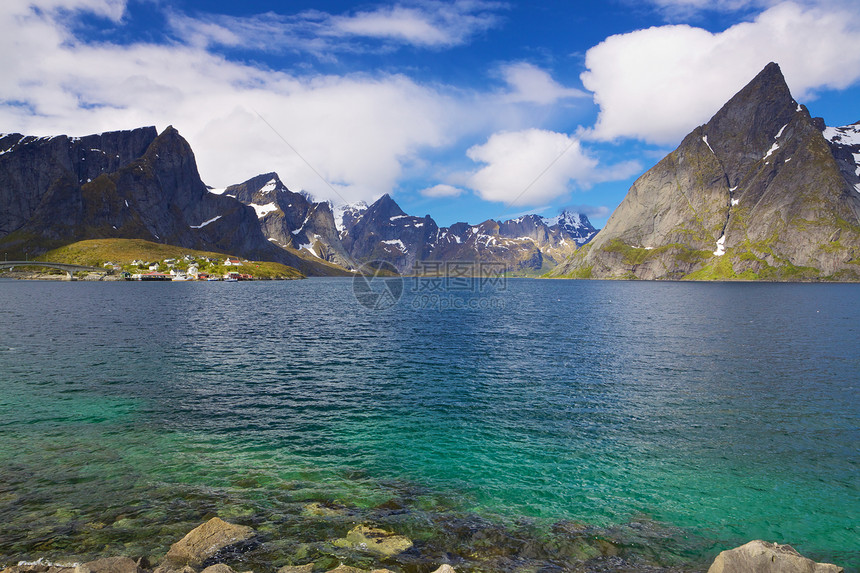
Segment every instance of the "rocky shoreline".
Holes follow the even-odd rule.
[[[82,563],[49,562],[42,559],[35,561],[23,561],[0,570],[1,573],[264,573],[245,569],[243,555],[256,549],[262,542],[253,527],[229,523],[217,517],[213,517],[193,530],[171,546],[165,556],[155,566],[147,556],[134,557],[122,556],[102,558]],[[395,557],[412,549],[415,545],[409,537],[366,524],[358,524],[343,537],[331,541],[333,546],[366,554],[376,562],[395,568],[364,568],[348,565],[341,561],[337,566],[324,562],[310,562],[277,566],[266,569],[268,573],[458,573],[450,563],[423,564],[404,567],[389,563]],[[843,568],[832,564],[815,562],[802,556],[790,546],[756,540],[737,548],[721,552],[708,569],[708,573],[843,573]],[[559,567],[559,571],[596,572],[649,572],[661,570],[657,568],[632,566],[623,562],[591,562],[572,559],[569,567]],[[531,572],[532,568],[524,568],[522,573]]]

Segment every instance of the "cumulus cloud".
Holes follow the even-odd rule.
[[[587,97],[586,93],[580,90],[572,88],[567,88],[555,82],[548,72],[531,64],[523,62],[505,64],[501,69],[501,75],[509,86],[511,91],[504,97],[508,101],[514,103],[534,103],[544,105],[551,104],[563,99]]]
[[[445,48],[463,44],[476,35],[498,25],[501,20],[499,13],[506,7],[503,3],[477,0],[456,0],[452,2],[425,0],[406,4],[384,5],[353,13],[333,14],[317,10],[306,11],[293,15],[285,15],[272,12],[241,17],[218,14],[205,14],[192,16],[179,12],[171,12],[168,22],[174,32],[184,41],[198,46],[219,45],[274,51],[287,49],[312,53],[322,57],[341,51],[363,51],[377,48],[362,43],[371,40],[387,45],[409,45],[424,48]]]
[[[420,193],[425,196],[434,198],[449,197],[456,197],[462,194],[464,190],[458,187],[446,184],[437,184],[435,186],[421,190]]]
[[[41,135],[67,133],[76,135],[155,124],[159,129],[173,123],[193,146],[204,181],[219,188],[263,172],[277,170],[288,185],[310,191],[321,198],[354,200],[371,198],[394,188],[406,165],[421,149],[444,145],[456,119],[446,95],[400,75],[299,77],[232,62],[194,46],[139,44],[125,46],[79,43],[66,26],[67,10],[96,9],[115,15],[107,9],[122,5],[104,0],[56,0],[35,12],[26,3],[4,4],[0,8],[0,51],[27,56],[0,60],[0,102],[0,122],[5,129]]]
[[[524,131],[495,133],[484,144],[471,147],[467,152],[469,159],[485,165],[468,177],[468,184],[481,198],[489,201],[502,202],[512,206],[532,206],[544,204],[567,194],[575,187],[587,187],[598,181],[626,178],[640,166],[632,162],[606,169],[599,166],[598,160],[587,153],[578,139],[561,133],[536,129],[529,129]]]
[[[784,2],[761,13],[753,21],[737,24],[718,34],[686,25],[656,27],[609,37],[586,53],[586,70],[581,76],[584,86],[594,93],[594,101],[600,108],[598,120],[589,136],[603,140],[631,137],[659,144],[673,144],[694,127],[707,121],[727,100],[750,80],[770,61],[778,62],[795,97],[801,99],[813,97],[817,89],[849,87],[860,79],[860,14],[839,3],[823,7]]]
[[[486,2],[470,0],[456,0],[452,2],[426,1],[412,6],[397,5],[390,7],[382,7],[348,16],[341,16],[333,19],[333,33],[340,32],[344,34],[394,40],[421,46],[449,46],[461,44],[467,39],[498,24],[499,20],[496,11],[505,6],[498,2]]]
[[[566,206],[563,210],[579,213],[591,218],[600,219],[608,217],[611,212],[610,208],[606,206],[599,206],[581,204],[577,205],[572,205]]]

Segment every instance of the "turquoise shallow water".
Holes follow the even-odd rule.
[[[443,311],[424,305],[408,287],[398,306],[386,311],[369,311],[356,302],[349,279],[315,279],[272,283],[0,283],[0,524],[0,563],[46,556],[162,552],[192,526],[211,514],[254,525],[267,536],[260,559],[300,562],[303,554],[326,559],[325,539],[343,535],[355,521],[370,521],[410,535],[417,542],[413,556],[392,566],[420,570],[421,558],[451,560],[468,570],[497,559],[487,547],[516,547],[504,554],[506,568],[520,566],[530,538],[556,548],[553,536],[574,526],[613,545],[627,563],[701,570],[718,551],[757,537],[792,544],[804,554],[860,571],[860,399],[860,287],[853,285],[703,284],[511,280],[495,290],[450,292],[445,300],[473,302]],[[340,518],[309,515],[306,506],[315,500],[340,509]],[[532,551],[532,563],[566,566],[568,557]]]

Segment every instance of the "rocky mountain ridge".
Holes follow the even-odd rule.
[[[263,234],[254,211],[236,199],[211,193],[200,179],[193,150],[172,126],[159,133],[152,127],[80,137],[38,137],[10,134],[0,135],[0,245],[8,255],[37,255],[50,249],[84,239],[103,238],[141,239],[199,250],[223,252],[251,259],[278,262],[294,267],[307,274],[347,274],[345,270],[310,256],[276,246]]]
[[[276,244],[306,251],[322,259],[354,270],[371,261],[386,261],[403,273],[413,273],[424,262],[476,261],[502,263],[514,271],[535,271],[556,265],[598,233],[584,215],[565,211],[553,218],[528,215],[503,222],[488,220],[478,225],[458,223],[449,227],[441,227],[428,215],[421,217],[407,215],[387,193],[370,205],[363,203],[335,206],[328,202],[315,202],[306,195],[288,190],[275,173],[267,173],[222,190],[210,191],[234,197],[255,209],[265,236]]]
[[[484,261],[504,263],[513,270],[538,270],[556,264],[597,233],[584,216],[566,213],[551,220],[532,215],[504,222],[487,221],[474,227],[463,223],[440,229],[432,218],[408,216],[388,194],[373,203],[336,206],[287,189],[275,173],[262,174],[226,189],[210,189],[201,181],[192,149],[172,126],[159,133],[152,127],[80,137],[39,137],[10,134],[0,134],[0,244],[5,252],[29,257],[77,240],[99,238],[142,239],[194,249],[224,252],[251,259],[281,262],[311,275],[344,274],[372,260],[386,260],[405,273],[413,272],[416,264],[423,261]]]
[[[550,276],[580,278],[829,280],[860,280],[860,146],[857,139],[857,125],[828,129],[820,118],[812,118],[805,106],[795,102],[777,64],[771,63],[717,112],[710,121],[688,134],[677,148],[637,180],[595,240],[553,270]]]

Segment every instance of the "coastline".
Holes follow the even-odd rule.
[[[706,570],[710,573],[743,573],[754,570],[760,573],[844,573],[844,568],[828,563],[817,563],[801,555],[791,546],[757,540],[721,552],[706,563],[691,567],[676,566],[644,561],[621,553],[611,542],[585,533],[583,525],[566,523],[568,536],[564,543],[560,537],[553,543],[530,540],[515,553],[500,555],[499,537],[481,536],[472,539],[474,553],[484,553],[480,558],[466,559],[453,552],[429,553],[426,540],[413,539],[392,529],[387,529],[363,522],[354,525],[341,536],[315,544],[305,544],[291,555],[280,554],[271,547],[288,545],[289,541],[275,539],[252,526],[227,522],[215,516],[194,527],[165,552],[145,555],[103,555],[87,558],[64,557],[23,559],[12,565],[0,566],[0,573],[237,573],[458,573],[485,571],[502,572],[549,571],[591,571],[605,573],[683,573]],[[321,518],[338,516],[343,509],[312,502],[305,508]],[[553,559],[540,559],[541,552],[548,550],[554,553]]]

